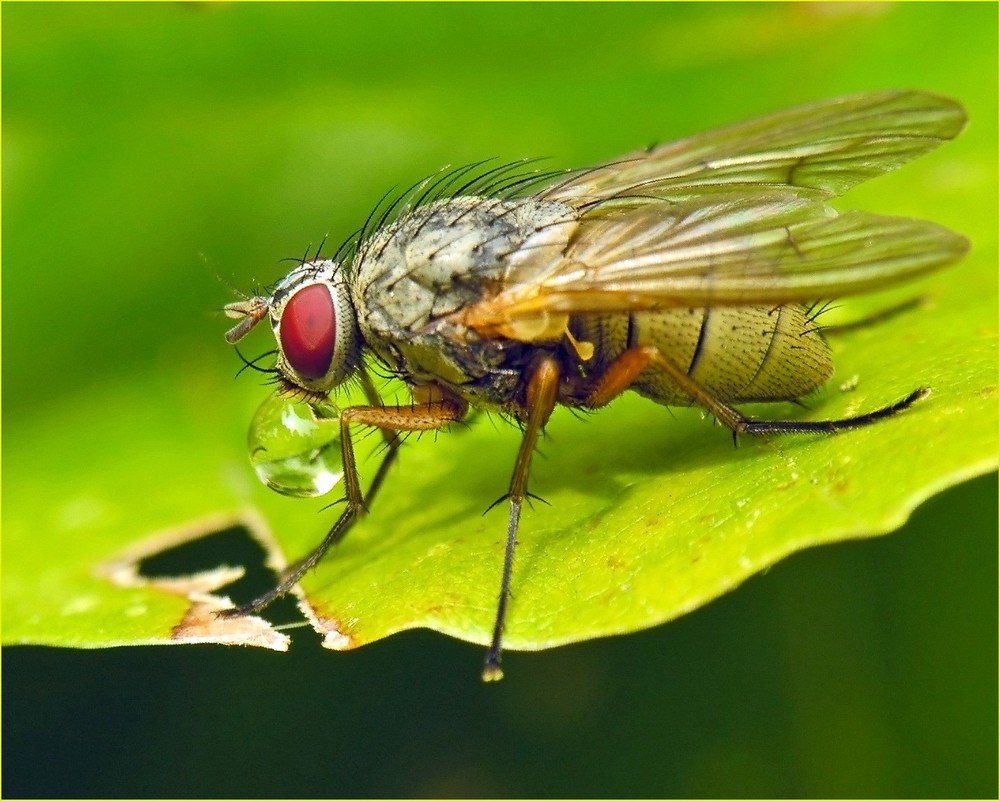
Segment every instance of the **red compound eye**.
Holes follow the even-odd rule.
[[[296,292],[285,305],[280,319],[280,340],[283,353],[289,365],[303,378],[318,379],[326,375],[333,359],[336,336],[336,315],[332,297],[328,288],[322,284],[312,284]]]

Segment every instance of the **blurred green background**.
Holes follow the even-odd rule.
[[[809,100],[870,89],[913,86],[956,96],[969,108],[972,125],[958,142],[981,190],[962,208],[936,209],[927,198],[902,198],[886,212],[922,214],[955,227],[996,218],[997,8],[987,4],[598,5],[28,4],[3,6],[3,470],[6,484],[35,432],[70,415],[86,430],[102,388],[129,387],[139,400],[166,386],[233,415],[221,439],[237,449],[260,388],[253,379],[224,384],[236,367],[218,310],[239,289],[281,276],[280,257],[297,256],[328,233],[337,241],[356,227],[386,187],[407,184],[446,163],[551,154],[559,165],[589,164],[634,148]],[[534,654],[508,654],[506,682],[489,688],[478,683],[479,649],[424,632],[407,633],[347,655],[321,651],[311,631],[297,631],[289,654],[205,647],[83,651],[22,647],[3,651],[3,794],[9,796],[997,796],[997,490],[992,475],[947,491],[922,507],[901,533],[799,554],[705,608],[654,631]],[[233,533],[185,555],[185,562],[258,561],[260,554]],[[996,263],[995,221],[975,249]],[[32,454],[32,463],[82,456],[66,441],[64,453]],[[269,581],[262,569],[247,579],[246,594]]]

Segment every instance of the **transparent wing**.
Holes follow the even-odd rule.
[[[965,238],[930,222],[850,211],[839,214],[804,190],[716,190],[672,203],[662,201],[609,210],[580,219],[564,248],[535,247],[531,238],[510,259],[511,282],[498,294],[469,308],[465,316],[467,324],[487,329],[552,313],[600,313],[720,305],[763,305],[813,301],[875,290],[957,261],[969,249]],[[545,229],[535,236],[547,237]]]
[[[625,156],[609,163],[580,172],[549,188],[542,196],[577,206],[617,197],[648,196],[667,198],[718,185],[791,186],[817,190],[837,196],[859,183],[892,170],[958,135],[967,120],[963,107],[953,100],[913,90],[862,94],[806,105]]]

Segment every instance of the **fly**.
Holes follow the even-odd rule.
[[[828,202],[857,184],[892,170],[955,137],[965,125],[965,110],[953,100],[913,90],[862,94],[807,105],[628,155],[590,169],[557,173],[519,172],[516,164],[485,170],[480,164],[433,176],[386,206],[379,204],[360,231],[332,258],[306,257],[269,293],[227,305],[226,313],[240,322],[226,335],[233,344],[268,317],[277,343],[275,372],[286,393],[291,390],[336,432],[338,471],[330,480],[330,449],[324,454],[325,490],[343,475],[346,506],[319,546],[292,567],[276,589],[225,614],[252,614],[290,590],[372,503],[405,433],[442,429],[476,408],[500,412],[520,422],[522,438],[506,493],[509,513],[497,611],[482,678],[501,679],[501,644],[510,591],[516,538],[536,443],[556,405],[597,410],[629,389],[663,405],[697,405],[731,429],[733,436],[833,432],[865,426],[905,410],[929,392],[921,387],[899,401],[855,417],[817,421],[748,419],[734,407],[745,402],[792,402],[820,388],[833,374],[831,352],[810,310],[821,300],[878,290],[956,262],[969,249],[966,239],[932,222],[833,209]],[[362,492],[351,438],[358,427],[380,428],[388,445],[367,495]],[[412,393],[412,403],[385,406],[371,380],[366,363],[403,379]],[[330,393],[351,379],[363,386],[368,403],[331,411]]]

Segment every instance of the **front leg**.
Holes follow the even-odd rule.
[[[351,434],[351,425],[360,424],[381,429],[385,433],[390,448],[394,447],[399,432],[410,432],[440,429],[460,419],[466,413],[467,405],[463,400],[436,394],[435,399],[406,406],[355,406],[342,410],[340,417],[342,456],[347,506],[358,514],[364,509],[365,500],[362,496]]]
[[[466,409],[466,404],[460,400],[438,396],[434,399],[408,406],[382,406],[378,405],[350,407],[342,411],[340,416],[342,453],[346,498],[346,507],[319,545],[284,571],[281,582],[272,590],[245,604],[218,612],[219,617],[233,617],[257,613],[286,594],[314,567],[320,562],[329,549],[341,541],[355,521],[373,500],[397,454],[400,442],[398,433],[439,429],[461,418]],[[362,495],[351,436],[350,426],[355,423],[380,428],[386,436],[387,450],[366,497]]]

